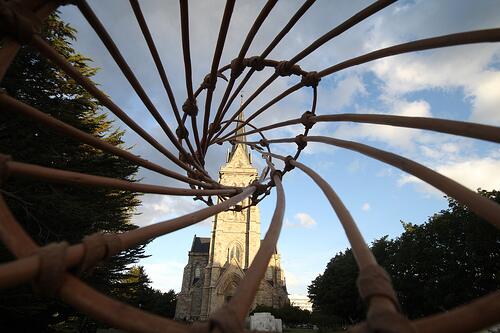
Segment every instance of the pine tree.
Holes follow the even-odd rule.
[[[130,221],[136,207],[140,202],[136,194],[123,191],[89,187],[62,185],[10,177],[0,190],[17,220],[40,246],[55,241],[80,242],[84,236],[100,231],[119,232],[137,228]],[[99,102],[62,71],[29,46],[23,46],[1,84],[9,95],[79,129],[125,149],[122,139],[124,132],[116,128],[106,116]],[[23,116],[0,112],[0,153],[11,155],[14,160],[50,167],[133,181],[138,167],[127,161],[61,135]],[[30,285],[0,292],[0,326],[8,331],[22,332],[79,331],[95,331],[96,323],[89,318],[57,300],[43,299],[33,294]],[[99,266],[91,273],[83,277],[86,282],[101,291],[119,296],[127,293],[126,286],[121,283],[126,275],[126,267],[135,263],[144,256],[143,246],[123,252]],[[98,70],[89,66],[90,59],[76,52],[71,43],[76,39],[76,30],[66,24],[55,14],[50,17],[43,26],[41,34],[51,45],[82,73],[90,79]],[[4,262],[14,259],[3,246],[0,250],[0,260]]]

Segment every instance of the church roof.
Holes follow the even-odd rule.
[[[209,253],[210,242],[210,238],[208,237],[198,237],[195,235],[193,239],[192,247],[191,248],[191,252],[205,253]]]

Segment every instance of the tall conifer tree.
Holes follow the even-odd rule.
[[[135,193],[99,188],[63,185],[10,177],[0,190],[17,220],[40,246],[50,242],[67,240],[71,243],[80,242],[84,236],[99,231],[119,232],[137,228],[129,221],[140,201]],[[114,145],[124,148],[122,137],[124,132],[116,129],[103,111],[99,102],[67,75],[29,46],[23,46],[9,70],[1,85],[9,95],[81,130],[101,138]],[[138,168],[130,162],[58,134],[51,129],[20,115],[9,112],[0,112],[0,153],[11,155],[14,160],[50,167],[133,181]],[[0,292],[0,327],[12,332],[95,331],[96,323],[60,301],[41,298],[32,293],[30,286],[25,286]],[[91,273],[82,278],[99,290],[118,297],[127,294],[127,285],[122,283],[127,277],[127,266],[137,262],[143,255],[143,246],[123,252],[99,266]],[[90,59],[76,52],[71,43],[76,39],[76,30],[61,21],[57,15],[51,15],[43,26],[41,34],[54,48],[87,77],[91,78],[98,70],[89,66]],[[12,256],[3,247],[0,251],[1,262],[11,260]]]

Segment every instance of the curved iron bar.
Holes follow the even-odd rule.
[[[60,133],[79,141],[90,145],[94,147],[126,159],[136,164],[158,173],[187,183],[204,187],[212,187],[216,184],[207,184],[197,180],[184,176],[173,171],[141,158],[129,152],[75,128],[49,115],[15,99],[4,93],[0,93],[0,104],[2,112],[17,112],[36,120]]]
[[[136,229],[117,234],[121,244],[119,251],[125,250],[144,243],[150,240],[198,223],[229,208],[253,194],[255,187],[249,186],[240,193],[226,200],[222,201],[216,205],[210,206],[182,216]],[[33,254],[21,260],[0,265],[0,288],[5,288],[21,284],[35,278],[40,269],[40,262],[37,254]],[[65,259],[65,267],[70,268],[79,265],[82,261],[86,250],[82,243],[68,247]],[[0,210],[4,210],[6,207],[2,200],[1,206]],[[14,277],[19,274],[18,279]],[[0,224],[0,228],[5,227]],[[7,246],[11,243],[6,242]],[[105,259],[103,257],[98,259]]]
[[[32,43],[39,52],[59,66],[67,74],[83,87],[103,105],[111,111],[130,128],[164,155],[179,166],[186,170],[190,170],[189,166],[180,160],[156,140],[131,118],[120,108],[113,102],[88,79],[84,76],[63,57],[56,52],[55,50],[39,37],[35,36],[33,39]]]
[[[203,149],[201,153],[204,155],[206,151],[206,145],[208,142],[208,126],[210,115],[213,93],[216,87],[217,73],[221,58],[223,49],[232,15],[235,3],[235,0],[227,0],[223,16],[215,49],[210,72],[206,78],[206,85],[207,91],[205,105],[205,110],[203,126],[202,145]]]
[[[395,2],[395,0],[378,0],[357,13],[319,38],[308,47],[291,59],[288,64],[291,68],[297,62],[327,42],[338,36],[349,29]],[[236,118],[246,107],[248,105],[242,105],[235,113],[232,118]],[[258,89],[249,99],[253,100],[255,98],[260,94],[263,89]],[[268,85],[278,77],[275,73],[266,82]],[[214,137],[216,139],[226,128],[222,128]]]
[[[258,16],[255,20],[246,37],[237,57],[233,61],[233,63],[226,68],[234,68],[234,70],[232,69],[230,79],[227,85],[223,96],[216,113],[214,122],[221,121],[220,114],[222,111],[223,106],[226,102],[233,87],[236,79],[241,73],[243,60],[255,36],[265,20],[266,19],[277,2],[277,0],[268,0],[260,12]],[[223,72],[220,69],[219,72]]]
[[[300,19],[315,2],[317,0],[307,0],[297,11],[291,18],[289,21],[268,46],[261,54],[259,57],[261,59],[265,59],[271,52],[288,33]],[[256,69],[250,67],[250,69],[245,76],[224,106],[221,116],[218,118],[223,119],[226,113],[239,93],[250,79]],[[207,140],[208,143],[212,140],[212,136],[216,132],[211,132]],[[215,123],[218,119],[215,119],[214,122]]]
[[[270,160],[271,153],[269,143],[294,142],[298,144],[297,157],[308,141],[322,142],[360,152],[411,173],[467,205],[480,216],[499,227],[500,206],[445,177],[417,163],[400,156],[359,143],[324,137],[306,137],[314,122],[327,121],[349,121],[425,129],[480,139],[498,143],[500,134],[497,127],[469,123],[419,117],[403,117],[387,115],[354,115],[350,114],[315,116],[317,96],[316,85],[322,77],[359,64],[393,55],[455,45],[500,41],[500,29],[491,29],[440,36],[392,46],[365,54],[331,66],[318,73],[303,71],[297,66],[289,73],[303,76],[302,80],[266,104],[221,139],[217,137],[236,119],[223,121],[224,115],[239,90],[246,84],[253,72],[252,58],[244,58],[255,35],[277,1],[269,0],[259,14],[248,34],[238,56],[233,63],[216,70],[222,49],[222,37],[220,32],[208,81],[193,94],[191,78],[186,71],[187,94],[194,99],[206,87],[208,99],[214,73],[222,77],[225,70],[232,69],[231,77],[214,119],[214,129],[223,122],[225,127],[210,140],[215,131],[206,130],[206,123],[209,118],[210,105],[206,108],[201,150],[197,140],[199,157],[186,139],[191,156],[182,148],[182,138],[169,137],[181,153],[182,159],[178,159],[161,145],[130,118],[97,88],[31,30],[26,30],[27,26],[11,26],[0,32],[0,36],[15,36],[18,40],[8,37],[3,39],[5,48],[0,49],[0,80],[22,43],[30,43],[49,59],[53,61],[156,149],[188,172],[186,177],[150,162],[78,130],[4,94],[0,94],[0,104],[10,112],[19,112],[35,119],[72,138],[110,152],[144,167],[190,184],[191,189],[179,189],[138,183],[48,168],[11,161],[0,155],[1,171],[14,176],[23,175],[45,180],[84,185],[105,186],[127,190],[166,194],[187,195],[197,193],[201,196],[217,194],[221,202],[217,205],[168,221],[116,235],[123,249],[197,222],[204,216],[214,215],[261,189],[268,170],[272,170],[271,181],[266,187],[273,186],[277,188],[277,203],[274,216],[265,240],[230,305],[215,313],[203,329],[232,327],[231,331],[243,331],[242,322],[251,306],[254,295],[276,245],[281,227],[284,210],[284,194],[281,182],[282,175],[296,166],[310,175],[326,192],[333,207],[342,217],[352,238],[352,231],[357,229],[344,206],[328,184],[310,169],[295,161],[294,157],[280,158],[285,160],[285,172],[275,170]],[[352,328],[350,332],[379,331],[413,332],[417,329],[427,332],[467,332],[474,331],[499,321],[500,314],[495,310],[500,301],[500,292],[492,293],[448,312],[410,322],[403,318],[394,310],[399,306],[390,286],[383,295],[364,295],[360,284],[360,292],[368,305],[367,322]],[[216,184],[203,169],[203,155],[210,144],[240,137],[233,134],[246,125],[253,128],[248,134],[259,133],[269,153],[264,153],[268,167],[264,169],[258,182],[242,189]],[[58,297],[97,319],[126,330],[137,332],[160,332],[166,329],[173,332],[186,332],[191,328],[121,304],[98,293],[65,271],[64,267],[60,270],[62,281]],[[50,247],[38,248],[17,223],[0,196],[0,238],[19,260],[0,265],[0,286],[17,284],[20,276],[24,276],[25,281],[36,279],[42,263],[34,253]],[[257,129],[249,122],[283,98],[304,86],[314,86],[312,111],[302,117]],[[292,67],[297,62],[374,10],[373,14],[394,1],[384,0],[373,4],[318,39],[285,64],[264,58],[267,54],[258,58],[259,66]],[[109,36],[84,0],[77,0],[80,10],[89,17],[92,25],[133,87],[155,118],[155,109]],[[65,1],[18,0],[28,10],[17,13],[18,3],[0,1],[0,15],[7,15],[8,24],[15,24],[10,14],[35,26],[39,20]],[[187,113],[180,118],[162,65],[137,1],[130,0],[133,9],[168,94],[180,129],[187,118]],[[265,140],[263,131],[301,122],[306,127],[303,134],[294,139]],[[365,245],[358,230],[360,239],[354,240],[357,262],[362,268],[360,279],[367,270],[379,269],[370,259],[369,249],[365,257],[358,255]],[[313,3],[309,0],[304,4],[263,53],[273,48]],[[81,264],[84,253],[82,244],[70,247],[63,266]],[[180,0],[183,40],[189,54],[189,36],[183,37],[188,32],[187,1]],[[237,78],[246,65],[251,68],[232,96],[227,100]],[[256,142],[243,142],[260,151]],[[221,33],[225,23],[229,24],[227,17],[221,23]],[[245,107],[256,97],[254,92]],[[160,125],[163,119],[156,111]],[[21,33],[15,29],[26,29]]]
[[[194,189],[180,188],[140,183],[107,177],[91,175],[84,173],[63,170],[14,161],[6,161],[6,172],[11,176],[27,177],[31,179],[48,181],[58,183],[91,186],[97,186],[128,191],[156,194],[184,196],[199,196],[222,195],[233,195],[239,193],[241,189],[237,188],[203,189]]]
[[[173,144],[182,154],[187,155],[187,153],[177,139],[172,131],[152,102],[124,58],[111,37],[91,8],[85,0],[78,0],[76,3],[78,7],[88,22],[97,34],[116,63],[145,106]],[[172,154],[167,155],[173,162],[184,168],[186,167],[183,163]]]
[[[436,188],[470,208],[475,213],[500,229],[500,205],[493,201],[488,199],[445,176],[405,157],[366,145],[356,142],[327,137],[321,136],[308,136],[302,138],[307,142],[315,142],[324,143],[355,151],[362,154],[373,158],[402,170],[422,180]],[[279,139],[269,140],[268,143],[296,143],[296,138]],[[258,142],[249,142],[249,144],[258,144]]]
[[[500,28],[490,29],[464,32],[439,36],[437,37],[422,39],[377,50],[345,61],[327,68],[317,73],[321,77],[325,77],[341,70],[345,69],[368,62],[386,57],[405,53],[432,49],[446,47],[462,45],[479,43],[496,42],[500,41]],[[249,122],[273,105],[292,93],[305,86],[304,82],[300,82],[286,90],[259,109],[246,119]],[[222,140],[237,132],[238,127],[221,138]]]
[[[130,0],[130,4],[132,8],[148,47],[167,95],[176,120],[180,129],[184,127],[173,92],[157,49],[152,37],[141,9],[138,0]],[[189,140],[189,136],[186,134],[185,140],[192,157],[191,162],[198,164],[198,170],[202,169],[202,167],[197,159],[193,148]],[[181,139],[179,143],[182,145]]]
[[[498,143],[500,143],[500,127],[467,122],[435,118],[391,115],[379,114],[348,114],[340,114],[322,115],[311,117],[311,120],[315,122],[351,122],[369,124],[385,125],[409,128],[418,129],[423,129],[443,133],[478,139]],[[247,135],[284,127],[291,125],[301,124],[302,118],[296,118],[251,130],[245,133]],[[225,141],[234,140],[242,135],[236,134],[224,140]]]

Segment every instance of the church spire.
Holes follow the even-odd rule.
[[[246,156],[246,158],[250,164],[252,163],[250,153],[248,152],[248,148],[246,144],[238,143],[236,143],[232,148],[228,155],[227,162],[230,162],[233,158],[238,150],[242,150],[243,152],[242,156]],[[238,137],[237,136],[236,140],[241,141],[246,141],[245,129],[242,127],[237,130],[236,133],[242,135]],[[236,128],[238,128],[244,121],[244,116],[242,111],[238,116],[238,120],[236,123]],[[240,109],[243,104],[243,94],[241,94],[240,107]]]
[[[236,133],[242,135],[237,138],[238,141],[246,141],[245,128],[243,127],[241,128],[239,128]],[[238,128],[244,121],[244,116],[242,111],[238,116],[238,121],[236,124],[236,128]],[[240,96],[240,110],[243,104],[243,92]],[[246,144],[239,144],[242,145],[244,148],[245,153],[248,153],[247,146]]]

